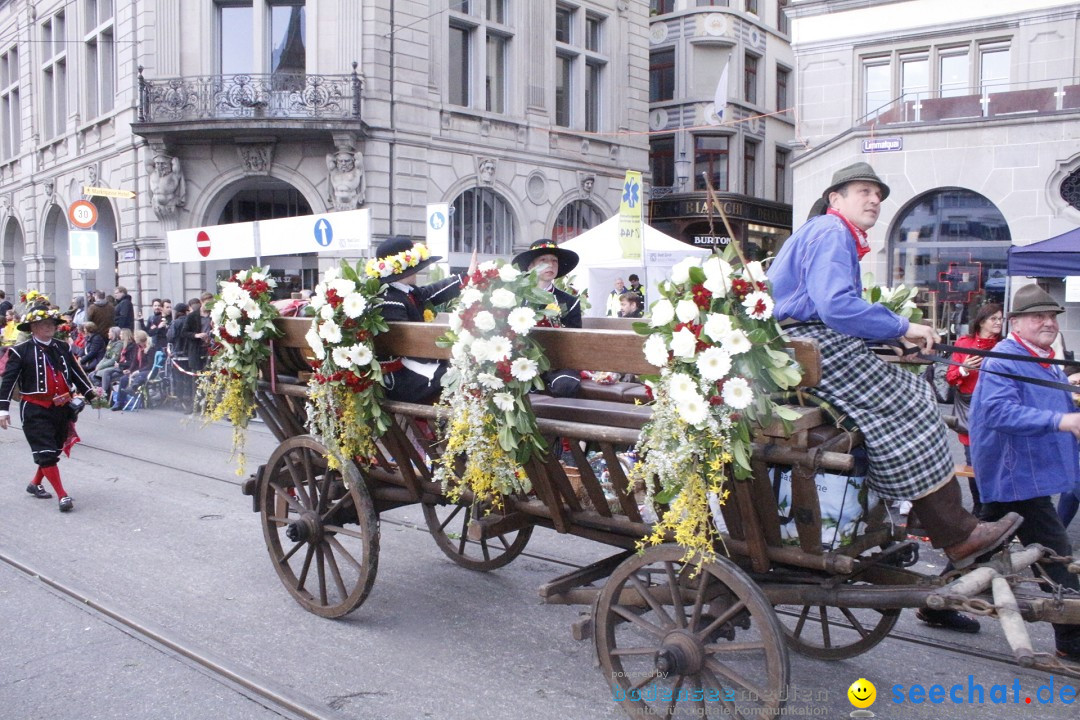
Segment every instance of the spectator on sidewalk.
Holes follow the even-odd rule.
[[[13,309],[13,305],[11,301],[7,299],[5,290],[0,290],[0,317],[4,316],[7,312],[9,310]]]
[[[116,300],[113,324],[122,329],[126,329],[135,330],[135,314],[132,300],[125,287],[121,286],[117,286],[113,292],[113,296]]]
[[[94,300],[87,310],[87,320],[94,323],[97,329],[97,333],[107,340],[110,328],[115,325],[114,320],[115,311],[113,307],[108,301],[104,291],[98,290],[94,292]]]
[[[1067,383],[1067,378],[1059,366],[1050,363],[987,358],[972,400],[971,417],[971,452],[982,501],[982,518],[993,521],[1013,511],[1025,518],[1016,535],[1025,546],[1036,542],[1060,556],[1071,555],[1070,539],[1051,501],[1051,495],[1072,492],[1080,482],[1080,453],[1076,439],[1080,436],[1080,412],[1076,412],[1070,392],[1006,377],[1000,373],[1037,380]],[[1049,294],[1033,283],[1017,291],[1009,318],[1011,334],[997,346],[995,351],[1047,360],[1055,357],[1051,345],[1059,331],[1057,316],[1065,311]],[[1080,661],[1080,624],[1057,624],[1054,628],[1058,656]],[[1051,563],[1038,566],[1049,579],[1067,591],[1080,592],[1080,579],[1061,564]]]
[[[123,371],[117,380],[117,387],[112,399],[112,411],[119,411],[124,408],[131,394],[135,392],[146,380],[153,363],[153,356],[154,352],[150,345],[149,337],[145,331],[136,330],[133,335],[134,342],[128,346],[128,355],[126,359],[122,358]]]
[[[84,348],[80,363],[88,375],[94,371],[101,360],[105,357],[106,347],[106,343],[104,339],[96,333],[96,328],[92,322],[85,322],[82,327],[82,332],[86,339],[86,344]]]

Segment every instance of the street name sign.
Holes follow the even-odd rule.
[[[126,199],[132,199],[136,197],[136,192],[131,190],[108,188],[89,186],[83,186],[82,190],[84,195]]]

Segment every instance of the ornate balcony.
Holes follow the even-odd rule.
[[[250,133],[285,130],[322,134],[331,131],[360,129],[363,81],[354,62],[352,73],[347,75],[320,75],[289,73],[222,75],[153,79],[144,78],[142,66],[138,72],[139,103],[137,122],[133,129],[137,134],[166,136],[175,133],[204,138],[210,135],[234,137]]]

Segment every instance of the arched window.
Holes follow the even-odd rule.
[[[1080,210],[1080,168],[1069,174],[1062,182],[1060,188],[1061,197],[1071,206],[1075,209]]]
[[[991,201],[978,193],[959,188],[941,188],[926,193],[914,199],[897,217],[890,236],[890,281],[879,284],[916,286],[924,291],[921,295],[925,312],[951,334],[962,332],[972,310],[986,302],[1001,302],[1004,296],[1007,271],[1007,253],[1011,243],[1011,235],[1005,218]]]
[[[558,243],[568,240],[602,223],[604,219],[596,206],[586,200],[574,200],[565,206],[559,214],[556,220],[550,237]]]
[[[453,201],[451,209],[450,253],[471,254],[474,248],[478,249],[480,255],[508,257],[515,246],[516,232],[513,213],[506,201],[497,193],[488,188],[473,188],[463,192]],[[451,264],[459,264],[455,258],[450,258]]]

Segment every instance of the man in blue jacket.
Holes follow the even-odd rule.
[[[1051,495],[1069,492],[1080,482],[1080,455],[1076,438],[1080,437],[1080,414],[1073,405],[1071,393],[993,374],[1002,373],[1061,383],[1069,382],[1060,366],[1047,363],[989,358],[985,359],[971,404],[970,422],[973,465],[983,504],[982,516],[991,520],[1015,511],[1025,519],[1017,534],[1024,544],[1039,543],[1061,556],[1071,555],[1070,540],[1051,500]],[[1037,285],[1027,285],[1016,293],[1010,318],[1011,334],[994,348],[998,352],[1048,359],[1055,357],[1051,345],[1059,331],[1057,316],[1065,310]],[[1058,655],[1080,661],[1080,625],[1054,625]],[[1054,582],[1078,592],[1080,580],[1061,564],[1046,564],[1045,573]]]
[[[980,522],[964,509],[944,426],[927,382],[880,359],[869,350],[865,341],[903,338],[928,350],[938,339],[933,328],[910,322],[879,304],[870,304],[862,298],[860,259],[870,250],[866,232],[874,226],[889,189],[866,162],[859,162],[837,171],[803,226],[786,241],[767,273],[773,285],[776,318],[789,336],[816,339],[822,357],[821,380],[812,391],[848,415],[863,432],[869,461],[868,485],[881,497],[891,500],[910,500],[934,547],[941,548],[956,568],[963,568],[1008,540],[1022,520],[1016,513],[1007,513],[995,522]]]

